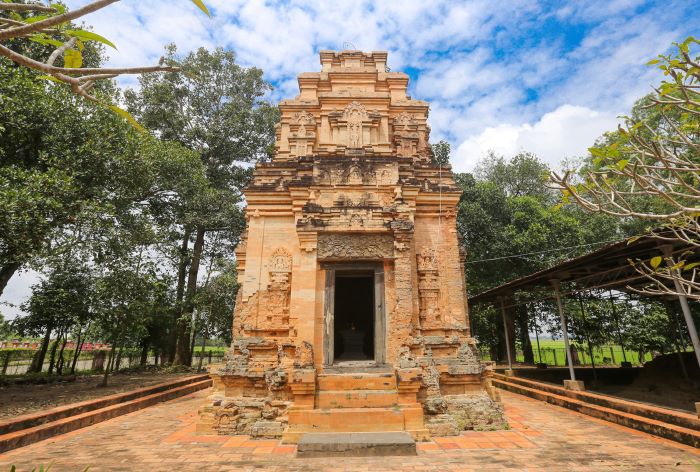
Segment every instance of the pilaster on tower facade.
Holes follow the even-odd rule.
[[[408,75],[387,70],[387,52],[320,51],[321,71],[299,75],[299,96],[280,102],[281,118],[276,128],[276,152],[272,162],[257,165],[252,182],[245,190],[247,230],[236,252],[240,286],[233,321],[233,342],[225,364],[212,369],[216,390],[201,409],[199,431],[226,434],[248,433],[258,437],[281,437],[291,443],[308,431],[407,431],[420,440],[435,434],[456,434],[464,428],[501,424],[503,415],[469,331],[464,264],[456,230],[456,206],[461,196],[449,166],[441,167],[431,162],[427,103],[407,96]]]

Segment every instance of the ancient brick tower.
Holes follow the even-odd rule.
[[[456,231],[455,208],[460,196],[450,169],[431,163],[427,103],[407,97],[408,75],[387,70],[387,52],[321,51],[321,71],[299,75],[300,94],[294,99],[281,101],[274,161],[256,166],[253,181],[246,190],[248,230],[236,252],[241,285],[234,315],[234,340],[225,365],[212,369],[215,391],[201,410],[198,431],[278,437],[294,443],[306,431],[408,431],[419,440],[433,434],[456,434],[462,429],[500,422],[500,407],[495,403],[469,331],[463,263]]]

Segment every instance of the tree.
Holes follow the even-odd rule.
[[[27,335],[35,335],[44,334],[43,340],[30,368],[30,372],[41,372],[52,334],[56,334],[51,350],[49,366],[50,374],[56,364],[56,350],[60,344],[58,367],[58,374],[62,372],[64,363],[63,358],[63,351],[73,328],[77,326],[84,326],[91,317],[91,297],[92,291],[91,278],[89,272],[86,268],[76,264],[70,259],[66,259],[64,263],[50,271],[45,279],[32,287],[32,294],[29,300],[23,304],[21,308],[29,314],[14,321],[14,326],[21,333]]]
[[[164,143],[146,134],[138,133],[114,114],[104,109],[88,107],[64,88],[36,81],[34,72],[13,66],[8,61],[0,61],[0,294],[16,270],[48,252],[60,257],[79,240],[98,238],[108,222],[133,220],[133,214],[150,207],[158,219],[167,218],[170,209],[178,200],[198,191],[194,189],[204,181],[203,168],[197,156],[175,143]]]
[[[43,73],[42,78],[69,85],[73,93],[81,96],[94,103],[103,104],[103,100],[91,92],[97,80],[108,80],[123,74],[136,74],[167,71],[174,72],[179,70],[176,66],[160,64],[148,67],[120,68],[83,67],[83,57],[82,52],[87,42],[95,42],[116,48],[110,41],[96,33],[85,29],[75,27],[71,22],[119,1],[117,0],[96,0],[70,12],[61,3],[44,4],[30,0],[19,2],[0,2],[0,54],[20,65]],[[55,48],[47,58],[32,57],[27,52],[32,50],[20,44],[25,41],[30,41],[46,47]],[[112,110],[133,122],[129,114],[115,105],[106,105]],[[208,15],[208,10],[201,0],[191,0],[194,4]]]
[[[509,197],[517,197],[526,196],[535,197],[542,201],[553,201],[554,193],[545,184],[549,170],[548,166],[535,155],[528,152],[521,152],[507,160],[502,156],[496,155],[493,151],[489,151],[485,157],[476,165],[475,175],[478,180],[491,182],[501,189]]]
[[[650,284],[640,291],[647,294],[682,294],[689,298],[700,300],[700,261],[696,260],[700,241],[700,55],[690,49],[700,43],[696,38],[691,37],[680,43],[675,43],[676,51],[672,54],[662,55],[648,64],[658,66],[668,78],[655,88],[654,92],[636,104],[631,114],[616,131],[608,134],[591,149],[588,165],[580,170],[580,180],[574,171],[552,174],[551,179],[562,194],[565,202],[572,201],[588,211],[603,213],[622,218],[634,217],[649,221],[654,227],[649,234],[663,243],[667,241],[681,241],[690,247],[690,251],[679,254],[662,253],[648,261],[637,261],[633,263],[636,270],[650,280]]]
[[[250,164],[270,157],[274,140],[274,125],[279,117],[277,108],[269,104],[265,98],[271,87],[263,78],[262,71],[256,68],[244,68],[235,63],[235,53],[219,48],[211,52],[202,48],[183,57],[177,56],[176,48],[172,45],[167,48],[166,63],[181,64],[183,74],[146,75],[140,78],[140,90],[126,92],[127,107],[145,127],[152,130],[163,139],[175,141],[198,153],[205,168],[208,188],[181,207],[177,230],[180,236],[177,252],[178,273],[174,317],[178,324],[176,348],[172,360],[179,364],[190,364],[191,324],[200,265],[207,238],[214,233],[225,232],[232,246],[236,243],[244,226],[241,208],[242,188],[250,177]],[[194,243],[191,253],[188,246],[193,238]]]
[[[451,149],[450,143],[444,140],[440,140],[438,143],[431,145],[432,153],[432,162],[437,165],[444,166],[449,165],[450,161]]]
[[[491,153],[477,165],[476,176],[469,174],[457,174],[456,181],[463,191],[458,208],[457,229],[469,254],[465,268],[472,293],[478,293],[511,280],[551,266],[560,261],[583,253],[596,245],[619,239],[625,232],[616,219],[605,215],[591,216],[573,205],[555,206],[555,193],[547,187],[548,167],[532,154],[520,153],[510,159]],[[505,358],[505,342],[500,313],[484,308],[471,311],[474,330],[479,340],[491,344],[494,357]],[[534,360],[531,350],[529,334],[533,329],[534,302],[538,294],[531,294],[532,298],[526,307],[524,303],[507,309],[514,323],[511,342],[514,348],[517,339],[528,360]]]
[[[3,315],[0,311],[0,340],[7,340],[11,338],[11,337],[15,335],[15,331],[12,326],[10,322],[5,320]]]

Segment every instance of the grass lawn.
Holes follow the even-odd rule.
[[[641,363],[637,352],[625,349],[624,354],[620,345],[607,345],[593,348],[593,354],[596,365],[618,365],[625,360],[634,364],[640,364],[652,359],[652,353],[645,353]],[[540,339],[539,344],[539,351],[536,339],[531,339],[535,362],[541,362],[553,366],[555,365],[562,366],[566,365],[566,356],[563,340]],[[575,345],[578,353],[578,357],[582,365],[591,365],[591,359],[587,346],[583,345]],[[515,357],[515,362],[524,362],[524,357],[522,351],[518,350]],[[482,360],[491,360],[488,352],[482,352]]]

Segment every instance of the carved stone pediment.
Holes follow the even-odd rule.
[[[395,118],[394,121],[396,127],[400,127],[406,129],[410,126],[415,125],[416,123],[412,115],[406,112],[403,112]]]
[[[316,124],[314,115],[304,110],[294,115],[293,122],[301,125],[312,126]]]
[[[394,247],[394,243],[393,236],[389,234],[362,234],[340,233],[319,233],[318,238],[318,259],[384,259],[393,257]]]

